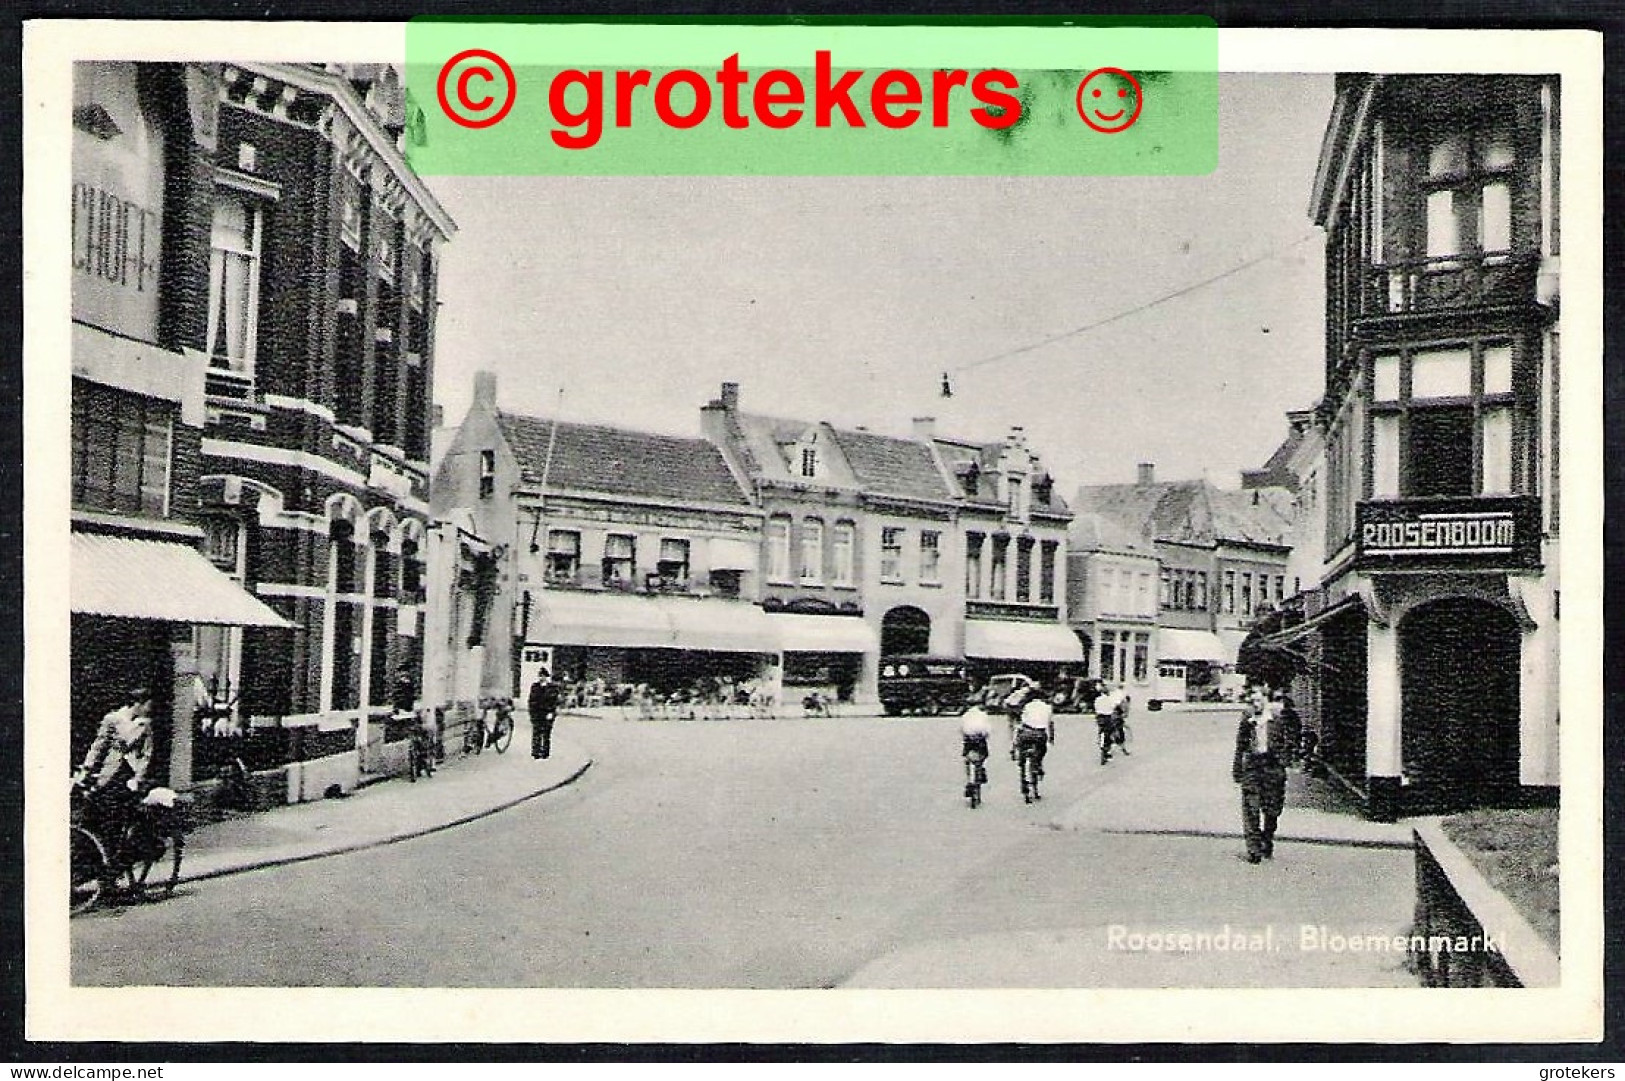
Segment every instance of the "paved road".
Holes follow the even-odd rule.
[[[75,983],[172,985],[661,987],[1335,985],[1404,984],[1397,966],[1286,951],[1237,961],[1200,954],[1168,955],[1108,949],[1110,926],[1174,928],[1279,922],[1286,937],[1301,917],[1397,932],[1409,910],[1409,857],[1394,851],[1304,845],[1260,869],[1240,862],[1232,839],[1124,833],[1090,826],[1078,808],[1126,806],[1155,788],[1188,783],[1158,767],[1206,762],[1227,773],[1223,724],[1166,714],[1136,718],[1136,757],[1101,768],[1089,752],[1089,725],[1066,716],[1050,758],[1046,801],[1023,805],[1011,763],[995,756],[987,802],[975,812],[964,806],[956,718],[714,722],[562,721],[596,761],[584,782],[483,820],[383,848],[194,884],[169,902],[74,920],[72,950]]]

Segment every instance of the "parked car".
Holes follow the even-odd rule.
[[[982,701],[987,709],[994,712],[1004,712],[1008,707],[1011,697],[1018,691],[1036,691],[1040,689],[1038,682],[1025,674],[1017,673],[1007,673],[992,676],[983,689]]]
[[[1057,713],[1092,713],[1094,700],[1100,692],[1102,681],[1095,677],[1072,676],[1061,679],[1049,687],[1050,702]]]
[[[959,658],[919,654],[886,656],[881,660],[878,690],[881,703],[886,714],[893,716],[908,712],[935,714],[946,712],[961,713],[966,709],[969,689],[963,660]]]

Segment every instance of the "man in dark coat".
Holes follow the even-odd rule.
[[[558,684],[554,682],[548,669],[543,668],[529,690],[527,705],[532,731],[532,758],[543,759],[550,757],[551,735],[560,699],[560,690]]]
[[[1244,715],[1238,728],[1232,773],[1234,781],[1241,785],[1243,826],[1248,863],[1273,858],[1273,842],[1279,816],[1284,806],[1286,735],[1279,703],[1255,700]]]

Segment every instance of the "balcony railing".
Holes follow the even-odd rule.
[[[1534,303],[1537,257],[1500,252],[1492,252],[1396,261],[1366,269],[1359,313],[1363,317],[1437,312],[1458,309]]]

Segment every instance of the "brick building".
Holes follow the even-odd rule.
[[[214,193],[218,73],[211,65],[98,62],[74,65],[71,226],[71,417],[70,672],[71,751],[82,755],[102,715],[120,705],[134,684],[154,692],[158,762],[150,777],[186,789],[198,773],[194,759],[200,645],[225,633],[285,634],[283,620],[198,553],[206,536],[198,496],[205,417],[204,385],[210,204]]]
[[[210,241],[192,272],[206,366],[206,420],[201,447],[199,510],[208,556],[289,619],[291,630],[224,630],[201,643],[201,664],[248,734],[250,767],[287,766],[288,799],[317,797],[333,783],[348,788],[366,771],[384,768],[380,748],[391,703],[415,700],[421,684],[421,635],[437,258],[455,226],[400,153],[409,105],[395,70],[386,65],[225,64],[220,68],[216,149],[199,167],[212,178],[212,194],[195,210]]]

